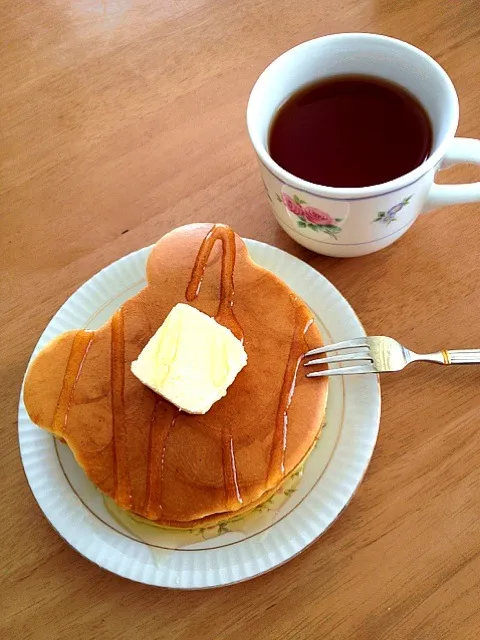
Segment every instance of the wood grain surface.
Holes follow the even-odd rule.
[[[174,592],[135,584],[102,570],[75,553],[50,527],[29,492],[19,458],[16,429],[18,395],[27,360],[44,326],[64,300],[84,281],[113,260],[150,243],[175,226],[192,221],[227,222],[241,234],[274,244],[306,260],[329,278],[352,303],[369,333],[392,335],[414,349],[480,347],[478,256],[480,240],[477,205],[446,208],[422,217],[401,241],[376,255],[344,261],[315,255],[299,247],[280,230],[271,215],[245,128],[245,108],[250,89],[262,69],[281,52],[306,39],[337,31],[373,31],[402,38],[428,51],[447,69],[457,87],[461,105],[459,135],[480,137],[480,3],[476,0],[242,0],[0,0],[0,93],[1,153],[0,282],[1,339],[0,344],[1,557],[0,636],[4,640],[109,639],[232,640],[238,639],[477,640],[480,627],[480,368],[445,368],[421,365],[382,379],[383,412],[378,446],[363,484],[344,514],[319,541],[285,566],[249,582],[209,592]],[[443,173],[445,181],[470,181],[479,173],[464,165]]]

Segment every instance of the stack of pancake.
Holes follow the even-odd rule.
[[[75,330],[59,336],[43,349],[29,367],[24,388],[24,403],[33,422],[65,441],[91,481],[124,510],[162,526],[188,529],[213,525],[248,512],[271,497],[304,462],[319,435],[324,416],[327,391],[327,379],[307,379],[300,368],[303,353],[321,344],[321,337],[307,306],[276,276],[253,263],[242,240],[224,225],[199,224],[182,227],[161,238],[150,254],[147,265],[147,287],[124,304],[103,327],[95,331]],[[214,317],[243,341],[249,360],[226,393],[204,416],[184,413],[142,384],[130,371],[130,365],[178,302],[185,302]]]

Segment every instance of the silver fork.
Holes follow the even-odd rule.
[[[456,364],[480,364],[480,349],[454,350],[448,350],[444,349],[438,352],[427,354],[417,354],[409,350],[392,338],[383,336],[370,336],[345,341],[311,350],[305,354],[304,359],[317,355],[354,348],[353,352],[314,359],[304,363],[307,366],[364,361],[363,363],[355,366],[341,366],[307,373],[307,377],[316,377],[338,375],[378,373],[397,371],[401,370],[413,361],[427,361],[445,365]]]

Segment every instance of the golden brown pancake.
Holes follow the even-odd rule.
[[[242,240],[224,225],[199,224],[182,227],[159,239],[147,262],[147,287],[125,303],[104,326],[95,331],[73,330],[54,339],[36,356],[27,373],[24,390],[25,405],[32,421],[65,441],[91,481],[122,508],[164,526],[187,528],[218,522],[251,510],[277,490],[284,480],[304,461],[319,434],[324,417],[327,389],[327,379],[307,379],[299,369],[304,351],[321,345],[321,338],[308,307],[276,276],[252,262]],[[249,361],[222,398],[204,415],[192,415],[182,412],[141,383],[130,371],[130,365],[178,302],[186,302],[217,319],[243,341]]]

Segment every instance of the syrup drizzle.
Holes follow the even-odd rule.
[[[147,470],[147,483],[144,509],[146,517],[152,519],[158,518],[162,510],[163,473],[168,439],[170,433],[173,428],[181,411],[158,397],[155,403],[150,425],[149,448]],[[159,415],[159,410],[161,405],[174,409],[172,418],[170,422],[166,424],[162,418],[164,414]]]
[[[215,224],[204,239],[197,255],[190,280],[185,293],[186,301],[191,302],[198,297],[206,268],[211,252],[216,241],[220,240],[222,244],[222,259],[220,283],[220,300],[215,319],[224,326],[230,329],[235,336],[243,342],[244,336],[243,331],[233,312],[234,287],[233,276],[235,267],[236,251],[235,232],[225,225]],[[228,510],[236,510],[239,504],[243,503],[240,492],[237,475],[235,459],[233,438],[228,428],[224,428],[222,432],[222,458],[226,504]]]
[[[235,459],[233,439],[225,428],[222,434],[222,458],[224,481],[226,504],[228,510],[232,511],[238,509],[238,505],[243,503],[239,488]]]
[[[122,307],[112,316],[111,327],[111,400],[113,457],[114,469],[114,484],[115,498],[123,508],[131,509],[132,503],[127,454],[127,437],[125,421],[124,383],[125,373],[125,351],[124,320]]]
[[[285,457],[287,448],[288,430],[288,412],[294,392],[299,365],[306,350],[305,335],[313,321],[309,312],[304,306],[297,306],[295,314],[295,326],[284,376],[278,404],[275,429],[273,437],[267,480],[267,486],[278,481],[278,474],[285,475]]]
[[[153,472],[152,465],[152,457],[154,437],[154,427],[156,422],[158,405],[161,401],[160,397],[156,397],[150,422],[149,433],[149,439],[147,459],[147,467],[146,486],[145,499],[143,507],[146,517],[151,517],[150,511],[151,509],[151,496],[152,476]]]
[[[229,328],[238,339],[243,341],[243,332],[233,312],[233,304],[234,290],[233,275],[235,266],[236,250],[235,234],[232,229],[224,225],[216,224],[212,228],[203,241],[196,258],[190,281],[186,289],[185,298],[190,303],[198,297],[209,257],[216,241],[220,240],[222,244],[222,259],[220,293],[220,301],[215,319],[221,324]]]
[[[68,417],[76,386],[80,377],[85,360],[93,340],[94,333],[80,330],[76,334],[74,338],[68,360],[60,395],[55,410],[52,425],[52,430],[57,436],[65,433],[67,427]]]

